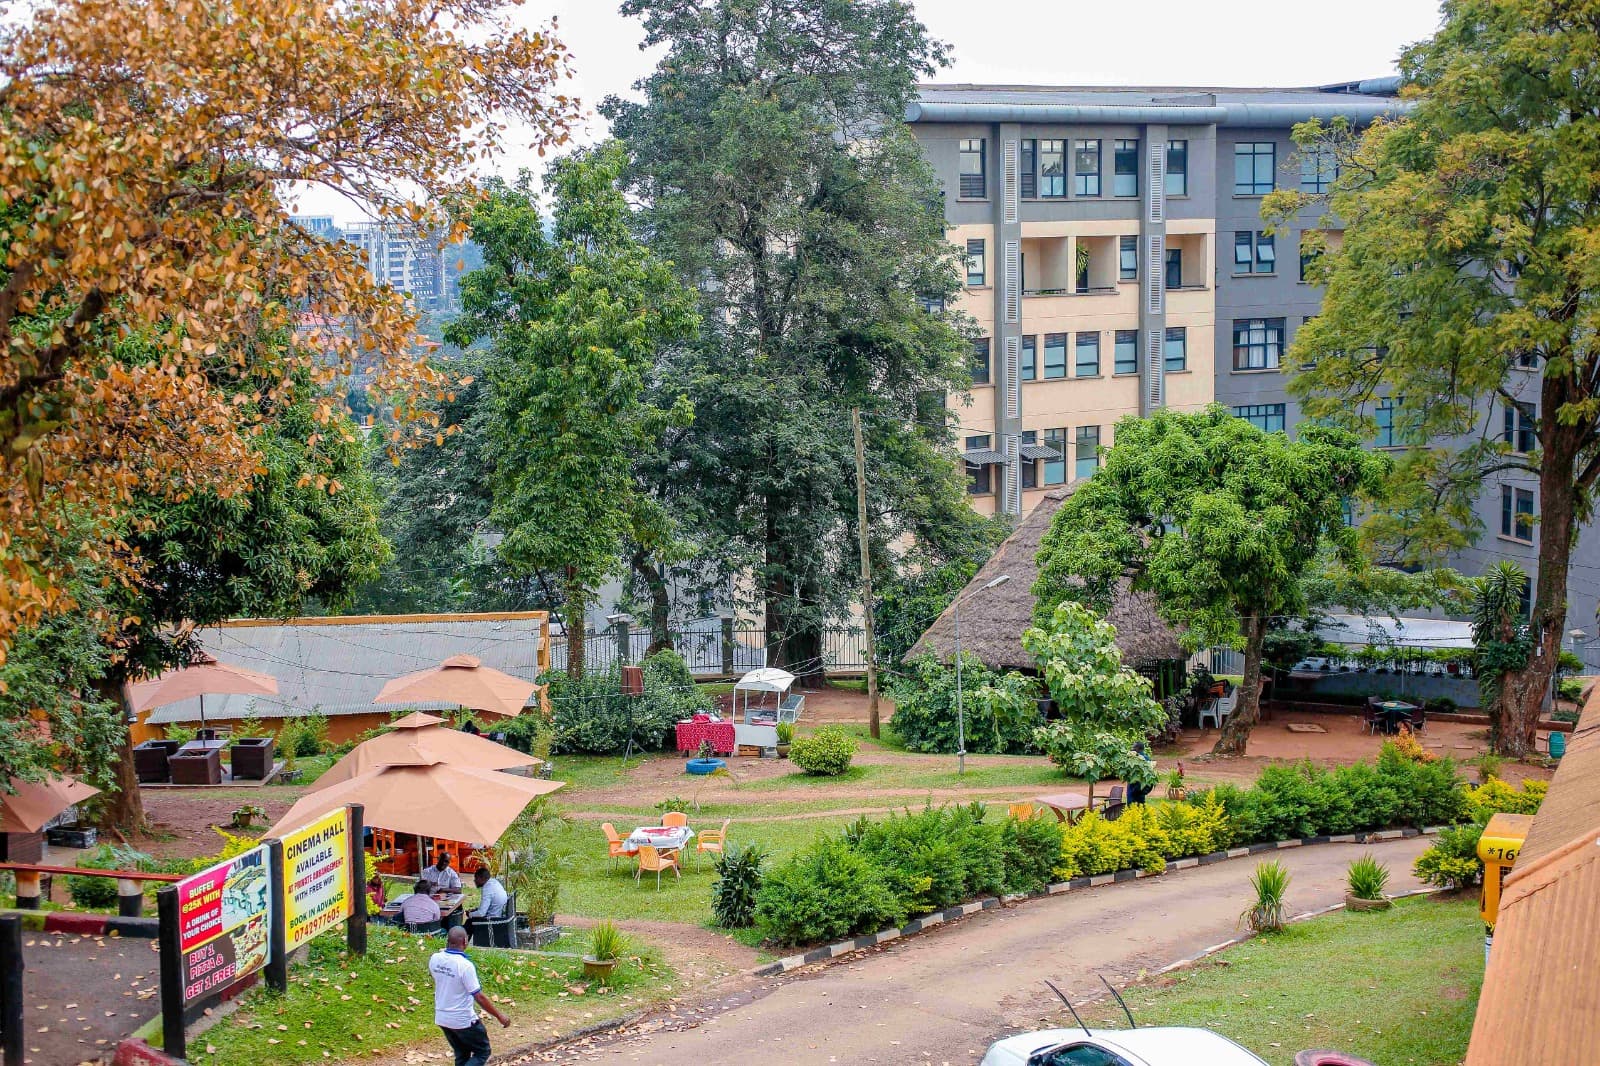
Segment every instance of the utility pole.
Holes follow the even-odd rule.
[[[858,509],[858,526],[863,592],[863,612],[865,632],[867,669],[867,688],[869,704],[869,728],[871,737],[878,739],[880,734],[879,699],[873,608],[873,594],[863,433],[859,408],[853,408],[851,414],[854,439]]]

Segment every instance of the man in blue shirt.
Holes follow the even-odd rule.
[[[447,937],[447,947],[431,957],[428,967],[435,984],[435,1021],[444,1033],[454,1055],[455,1066],[484,1066],[491,1053],[488,1034],[474,1007],[474,1002],[503,1026],[509,1028],[510,1020],[482,991],[474,966],[465,951],[468,939],[465,929],[458,926],[450,930]]]

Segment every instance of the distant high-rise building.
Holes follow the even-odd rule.
[[[458,307],[458,288],[449,276],[453,271],[447,269],[447,250],[441,250],[434,238],[415,236],[396,224],[381,222],[358,222],[341,227],[339,237],[363,253],[368,269],[377,281],[409,295],[419,309],[431,313],[450,313]]]
[[[333,216],[329,215],[295,215],[294,221],[312,234],[326,239],[332,235],[337,228]]]

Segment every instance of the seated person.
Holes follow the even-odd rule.
[[[413,893],[402,900],[397,918],[399,923],[407,925],[421,925],[441,920],[441,907],[430,895],[430,884],[425,880],[419,879],[415,884]]]
[[[366,890],[369,897],[379,908],[383,907],[386,901],[384,884],[380,875],[375,874],[367,883]]]
[[[448,852],[439,851],[435,864],[422,870],[420,876],[429,883],[431,891],[435,893],[459,893],[463,885],[458,874],[451,866],[451,857]]]
[[[474,923],[504,918],[508,898],[506,890],[498,879],[491,876],[486,866],[480,865],[474,873],[474,882],[480,892],[479,906],[469,913],[466,920],[466,925],[470,933]]]

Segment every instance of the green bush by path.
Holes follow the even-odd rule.
[[[1477,853],[1477,846],[1483,831],[1483,825],[1475,824],[1442,830],[1435,844],[1418,857],[1413,867],[1417,877],[1426,883],[1449,889],[1462,889],[1478,883],[1484,872],[1484,866]]]
[[[857,749],[856,741],[843,731],[835,727],[822,727],[810,735],[796,738],[790,748],[789,759],[804,772],[814,776],[838,777],[850,769],[851,760]]]
[[[1452,1066],[1464,1058],[1483,975],[1483,938],[1475,901],[1422,898],[1397,901],[1393,909],[1382,913],[1339,913],[1289,925],[1274,937],[1254,939],[1171,976],[1121,990],[1140,1026],[1177,1025],[1210,1028],[1240,1043],[1275,1066],[1292,1066],[1295,1052],[1307,1048],[1334,1048],[1386,1066]],[[1126,1025],[1119,1008],[1109,998],[1079,1009],[1090,1026],[1119,1028]]]

